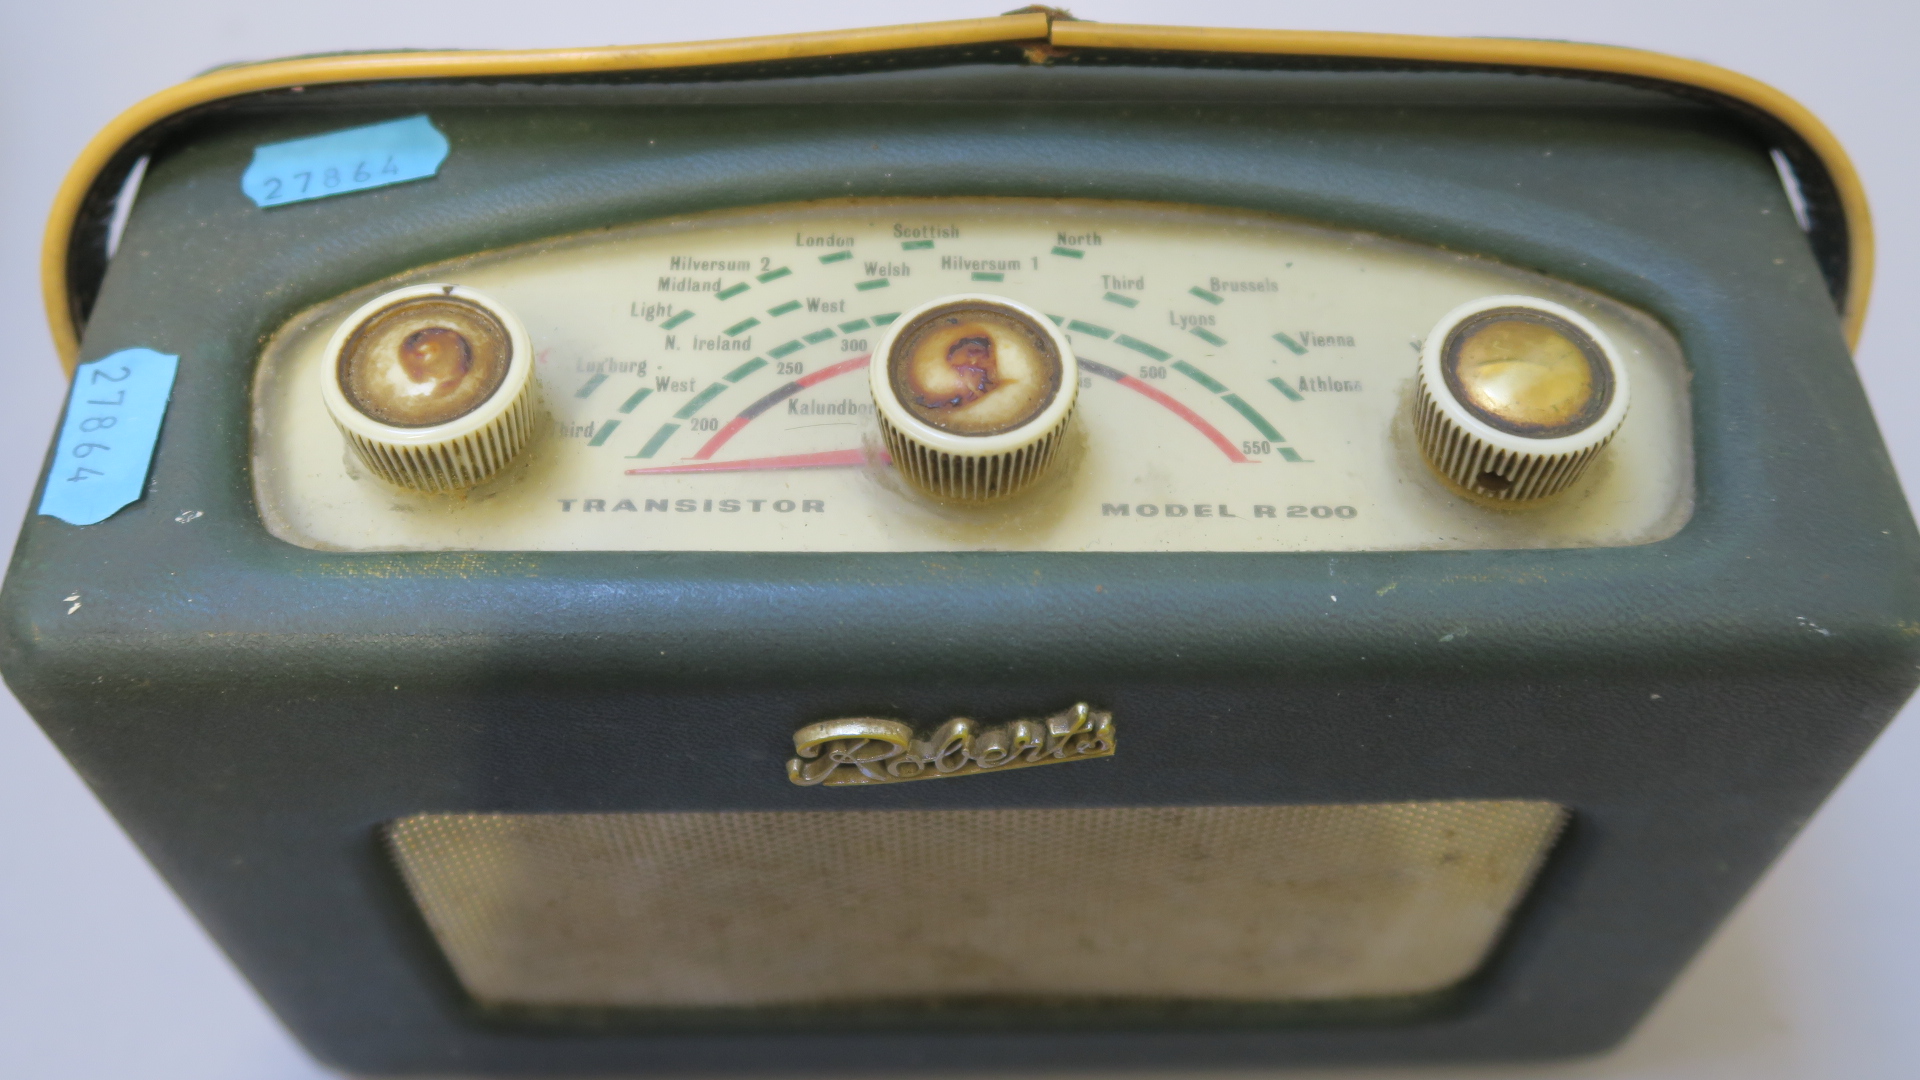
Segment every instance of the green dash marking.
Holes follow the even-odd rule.
[[[759,324],[759,319],[750,317],[722,332],[727,336],[735,336]]]
[[[757,280],[762,283],[766,283],[791,274],[790,268],[783,267],[757,275]]]
[[[1046,317],[1053,321],[1057,325],[1064,325],[1067,320],[1060,316],[1048,314]]]
[[[1290,336],[1283,332],[1272,335],[1275,340],[1297,355],[1304,355],[1308,350]]]
[[[856,283],[855,288],[859,291],[867,291],[887,287],[889,283],[889,279],[883,278],[877,278]]]
[[[1304,397],[1290,385],[1284,378],[1276,377],[1266,380],[1282,393],[1288,399],[1295,402],[1304,402]]]
[[[649,440],[638,454],[633,456],[637,458],[651,458],[681,425],[668,423],[662,426]]]
[[[618,411],[623,414],[631,414],[635,408],[653,392],[651,388],[643,387],[632,395],[619,407]]]
[[[745,291],[750,288],[750,284],[746,282],[741,282],[733,286],[729,287],[715,294],[719,300],[726,300]]]
[[[754,358],[731,371],[724,376],[725,380],[730,383],[736,383],[756,371],[766,366],[767,360],[760,358]]]
[[[901,243],[902,250],[922,250],[931,249],[935,246],[933,240],[914,240],[910,241],[905,241]]]
[[[1189,290],[1190,294],[1215,305],[1223,304],[1224,298],[1214,293],[1196,286]]]
[[[1305,460],[1293,447],[1281,446],[1274,448],[1287,462],[1300,463]]]
[[[1171,354],[1151,345],[1123,334],[1115,339],[1116,343],[1160,361],[1166,361],[1171,358]]]
[[[1192,327],[1189,332],[1214,346],[1223,346],[1227,344],[1226,340],[1201,327]]]
[[[799,300],[793,300],[769,309],[768,314],[774,317],[780,316],[800,308],[801,304]]]
[[[801,340],[795,339],[769,349],[769,355],[776,359],[782,358],[805,347]]]
[[[851,259],[853,254],[851,251],[841,251],[835,253],[824,255],[819,257],[819,262],[823,264],[829,264]]]
[[[868,328],[870,324],[867,320],[863,318],[840,324],[839,328],[842,333],[850,333]]]
[[[1062,246],[1055,246],[1051,249],[1051,253],[1055,255],[1079,259],[1084,257],[1084,251]]]
[[[683,407],[674,414],[676,419],[688,419],[706,404],[726,389],[727,383],[717,382],[708,387],[686,403]]]
[[[1207,374],[1184,361],[1174,361],[1171,366],[1216,394],[1222,394],[1227,393],[1227,388]]]
[[[884,326],[889,324],[897,319],[900,313],[897,312],[873,316],[870,320],[874,326]]]
[[[601,385],[606,381],[608,376],[604,373],[599,373],[592,376],[575,394],[576,398],[584,399],[588,397]]]
[[[1224,395],[1223,399],[1257,428],[1263,436],[1276,443],[1285,441],[1283,436],[1257,411],[1237,395],[1229,393]]]
[[[662,329],[670,330],[685,322],[694,315],[690,310],[683,310],[662,323]]]
[[[835,332],[832,328],[824,328],[802,336],[803,340],[809,344],[816,344],[829,339],[833,337]]]
[[[619,427],[621,422],[616,419],[606,421],[597,431],[586,445],[590,447],[598,447],[604,445],[615,430]]]
[[[989,272],[977,271],[972,273],[972,280],[979,281],[1000,282],[1004,281],[1004,274],[1000,272]]]
[[[1066,325],[1069,331],[1083,333],[1104,339],[1111,337],[1113,332],[1109,329],[1077,320],[1069,320]]]
[[[1109,291],[1102,297],[1107,301],[1129,308],[1138,307],[1139,300]]]

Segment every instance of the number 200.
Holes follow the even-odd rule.
[[[1323,505],[1308,506],[1304,505],[1289,505],[1286,514],[1287,518],[1334,518],[1349,519],[1357,516],[1356,508],[1346,505],[1334,507]]]

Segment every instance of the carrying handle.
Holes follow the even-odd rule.
[[[42,244],[42,289],[52,336],[62,365],[70,375],[78,360],[80,338],[107,268],[109,226],[118,192],[136,163],[188,117],[250,95],[328,84],[447,78],[520,78],[752,64],[995,43],[1020,46],[1031,63],[1125,63],[1206,54],[1262,69],[1333,60],[1364,68],[1501,71],[1598,79],[1663,91],[1720,106],[1742,118],[1791,165],[1807,210],[1809,240],[1835,302],[1848,345],[1856,345],[1864,322],[1873,269],[1873,236],[1864,187],[1838,140],[1810,111],[1772,86],[1713,65],[1647,51],[1564,42],[1303,31],[1237,30],[1099,23],[1076,20],[1061,10],[1036,6],[997,17],[840,31],[676,44],[569,49],[359,53],[292,59],[220,68],[143,100],[109,123],[81,152],[56,195]]]

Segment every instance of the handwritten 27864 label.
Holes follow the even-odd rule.
[[[262,208],[315,199],[435,176],[449,149],[449,142],[425,114],[288,141],[258,146],[240,184],[244,193]]]
[[[177,371],[179,357],[135,347],[77,367],[57,447],[38,512],[78,525],[96,524],[141,497]]]

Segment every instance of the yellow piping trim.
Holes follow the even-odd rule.
[[[1864,319],[1872,272],[1872,233],[1864,188],[1838,140],[1806,108],[1764,83],[1712,65],[1631,49],[1550,42],[1317,32],[1227,30],[1058,21],[1037,13],[926,24],[681,44],[548,50],[387,53],[288,60],[218,70],[151,96],[120,115],[90,141],[69,171],[55,197],[41,251],[43,294],[57,353],[69,374],[77,362],[79,340],[68,305],[66,268],[72,228],[97,175],[120,149],[150,127],[182,111],[226,98],[295,86],[406,79],[573,74],[757,62],[969,44],[1046,39],[1054,46],[1353,57],[1529,67],[1637,76],[1703,88],[1752,105],[1778,119],[1807,142],[1829,170],[1847,219],[1852,264],[1842,321],[1849,344],[1856,344]]]
[[[1803,139],[1826,166],[1845,214],[1849,243],[1849,278],[1841,316],[1844,335],[1850,347],[1856,347],[1864,324],[1874,268],[1871,217],[1864,186],[1839,140],[1812,112],[1782,92],[1756,79],[1710,64],[1647,51],[1610,46],[1529,40],[1464,38],[1313,31],[1234,30],[1060,21],[1052,25],[1051,44],[1062,47],[1241,53],[1406,60],[1553,69],[1640,77],[1700,88],[1740,101],[1774,117]]]

